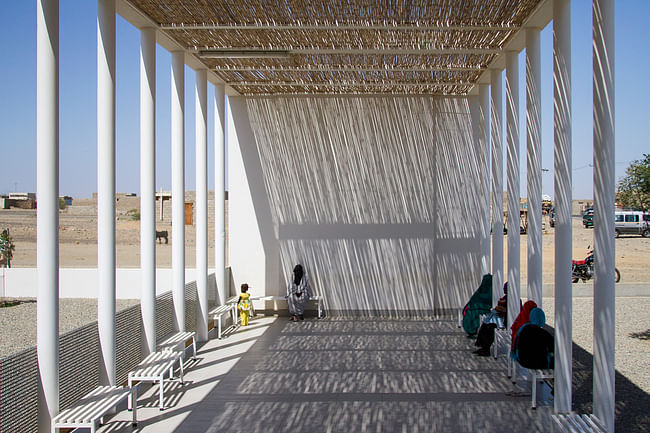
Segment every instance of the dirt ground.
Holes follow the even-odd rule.
[[[96,209],[92,200],[75,200],[75,204],[60,212],[60,265],[65,268],[90,267],[97,267],[97,224]],[[0,228],[8,227],[16,245],[13,263],[13,267],[36,267],[36,210],[9,209],[0,211]],[[616,239],[616,265],[621,273],[621,282],[629,283],[642,282],[650,282],[650,240],[639,236],[626,236]],[[140,223],[127,215],[127,209],[121,209],[118,205],[116,228],[116,254],[117,266],[121,268],[139,268],[140,256],[139,242],[140,236]],[[554,281],[554,231],[546,222],[543,237],[543,281],[547,284]],[[593,245],[593,229],[584,229],[579,218],[573,218],[573,258],[582,259],[586,256],[587,248]],[[156,244],[156,259],[158,267],[171,267],[171,224],[158,222],[156,230],[167,230],[170,235],[170,244]],[[195,226],[186,226],[185,234],[186,266],[193,267],[195,263]],[[521,235],[521,267],[522,285],[526,282],[527,259],[527,235]],[[208,245],[209,263],[214,261],[214,245],[211,240]],[[504,247],[507,248],[507,236],[504,240]],[[210,218],[210,232],[212,232],[212,218]]]

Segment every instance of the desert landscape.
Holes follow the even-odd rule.
[[[94,199],[75,199],[73,204],[60,212],[59,234],[60,242],[60,266],[66,268],[91,268],[97,266],[97,211]],[[8,228],[16,246],[12,267],[36,267],[36,211],[21,209],[0,210],[0,229]],[[117,202],[116,241],[116,259],[118,268],[138,268],[140,264],[140,223],[133,215],[138,199],[134,197],[132,201],[124,200]],[[650,239],[634,236],[623,236],[616,240],[616,265],[621,273],[621,283],[650,283]],[[543,238],[543,284],[552,284],[554,280],[554,231],[545,219]],[[584,229],[580,217],[573,217],[573,259],[584,259],[589,246],[593,246],[593,228]],[[170,235],[169,244],[156,243],[156,259],[158,267],[171,267],[171,224],[168,217],[160,221],[157,216],[157,230],[167,230]],[[192,268],[195,263],[195,226],[185,225],[185,236],[186,266]],[[521,235],[521,271],[522,285],[526,285],[527,257],[527,235]],[[214,244],[212,239],[208,242],[209,264],[214,260]],[[209,212],[209,233],[213,233],[213,214]],[[504,240],[504,246],[507,251],[507,236]]]

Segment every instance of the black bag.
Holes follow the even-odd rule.
[[[302,294],[302,292],[295,292],[295,296],[298,298],[300,298]]]

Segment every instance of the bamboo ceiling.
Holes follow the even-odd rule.
[[[268,2],[261,0],[128,0],[131,4],[159,25],[159,29],[195,55],[230,87],[244,95],[291,94],[418,94],[463,95],[468,93],[477,82],[481,74],[513,37],[541,0],[287,0]]]

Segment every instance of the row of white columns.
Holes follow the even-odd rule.
[[[610,0],[593,0],[594,138],[594,201],[597,218],[594,247],[598,251],[594,284],[594,414],[602,420],[609,432],[614,432],[614,391],[615,315],[614,262],[615,254],[613,214],[615,205],[614,143],[614,2]],[[554,117],[555,271],[555,377],[554,408],[556,412],[565,413],[572,411],[572,294],[571,271],[572,252],[571,101],[571,49],[570,0],[553,0]],[[539,29],[526,29],[526,113],[527,135],[527,175],[529,215],[528,238],[528,297],[542,307],[541,160],[541,74]],[[508,327],[512,324],[519,310],[520,287],[519,184],[519,137],[518,52],[506,52],[506,108],[508,231]],[[494,303],[502,295],[503,275],[503,214],[502,71],[491,70],[491,101],[489,105],[487,84],[479,86],[479,149],[487,148],[487,123],[491,122],[492,180],[492,266]],[[488,252],[482,247],[482,258]]]
[[[58,0],[39,0],[37,10],[37,189],[39,204],[37,214],[37,262],[38,284],[37,323],[37,353],[39,368],[39,431],[50,432],[50,419],[57,414],[59,409],[58,250],[58,150],[58,109]],[[100,383],[110,385],[116,385],[115,289],[115,47],[115,0],[98,0],[97,25],[97,69],[98,221],[98,325],[100,349]],[[144,333],[142,348],[144,354],[156,351],[156,328],[155,305],[156,280],[155,227],[155,159],[156,29],[144,27],[141,31],[140,67],[141,237],[141,268],[142,282],[141,309]],[[171,131],[172,153],[172,285],[175,331],[185,330],[184,145],[184,52],[172,52],[172,112]],[[197,295],[196,328],[198,341],[208,340],[208,256],[207,69],[196,71],[196,265]],[[216,83],[214,105],[215,149],[215,268],[219,303],[226,301],[225,245],[225,99],[224,86]]]

